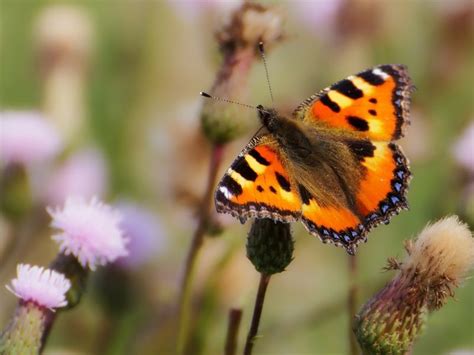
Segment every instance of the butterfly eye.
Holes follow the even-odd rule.
[[[264,109],[265,108],[261,105],[257,105],[256,107],[258,111],[259,110],[260,111]]]

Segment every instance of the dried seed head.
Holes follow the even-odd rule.
[[[216,34],[223,56],[223,61],[210,92],[214,96],[246,103],[248,89],[247,84],[251,67],[258,57],[258,45],[260,41],[264,42],[267,49],[282,38],[282,25],[283,21],[281,15],[274,9],[260,5],[246,2],[234,12],[229,23]],[[220,144],[227,143],[241,134],[250,126],[251,119],[255,120],[255,113],[238,105],[221,102],[207,98],[204,104],[201,117],[201,123],[204,134],[212,142]]]
[[[245,47],[250,47],[257,51],[257,46],[260,41],[264,42],[267,48],[283,38],[283,17],[276,7],[268,7],[258,4],[249,2],[245,2],[232,16],[228,24],[224,26],[221,30],[216,33],[216,37],[221,47],[223,53]]]
[[[404,263],[389,261],[390,268],[399,270],[398,274],[383,289],[364,305],[354,321],[354,331],[359,342],[365,353],[374,354],[384,353],[397,354],[404,354],[423,330],[428,313],[441,307],[446,302],[447,298],[454,295],[454,291],[474,264],[474,238],[465,224],[461,223],[455,215],[443,219],[426,227],[414,241],[409,241],[404,245],[408,255]]]

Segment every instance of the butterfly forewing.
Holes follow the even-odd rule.
[[[361,136],[376,140],[389,141],[399,139],[403,134],[404,129],[409,120],[409,113],[410,95],[413,88],[405,66],[401,65],[381,65],[349,77],[337,83],[304,101],[294,112],[294,116],[307,122],[324,123],[335,128],[342,128],[359,133]]]
[[[285,159],[282,157],[283,153],[276,142],[270,135],[255,137],[239,155],[225,174],[217,188],[215,198],[217,211],[230,213],[244,220],[250,217],[270,218],[288,222],[297,220],[301,213],[301,201],[288,169],[285,165]]]

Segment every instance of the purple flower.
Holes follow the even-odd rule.
[[[42,267],[19,264],[17,267],[17,278],[12,280],[10,285],[5,286],[8,290],[24,301],[31,301],[39,305],[52,310],[56,308],[67,306],[67,302],[65,295],[71,286],[70,281],[62,274],[50,269],[45,269]]]
[[[8,112],[0,112],[0,159],[1,165],[6,165],[10,163],[15,163],[27,166],[31,165],[35,163],[40,163],[51,159],[59,152],[62,144],[58,133],[54,127],[37,112],[17,112],[12,111]]]
[[[124,231],[129,241],[127,248],[129,252],[128,256],[120,258],[117,261],[120,266],[127,268],[134,269],[146,262],[155,255],[157,251],[162,250],[165,246],[166,242],[163,229],[156,217],[152,212],[138,205],[127,202],[123,202],[116,205],[123,217],[120,226]]]
[[[473,120],[456,143],[453,150],[454,156],[457,162],[466,169],[473,173],[474,173],[474,122]]]
[[[51,225],[61,231],[52,237],[55,241],[59,243],[61,252],[74,255],[84,267],[88,266],[91,270],[95,270],[97,265],[104,265],[128,254],[126,247],[127,241],[119,227],[121,219],[120,214],[109,206],[93,198],[88,203],[82,198],[73,198],[66,199],[64,208],[55,210],[48,208],[49,213],[53,219]]]
[[[106,189],[107,179],[107,171],[105,161],[100,151],[92,149],[87,149],[74,154],[67,159],[53,174],[48,180],[45,199],[49,205],[59,205],[64,203],[69,196],[78,196],[89,199],[95,196],[102,196]]]

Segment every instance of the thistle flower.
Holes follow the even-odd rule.
[[[11,281],[11,285],[6,285],[7,289],[18,297],[20,301],[14,316],[0,337],[0,352],[3,354],[35,354],[40,353],[54,318],[54,309],[67,306],[66,294],[71,286],[70,281],[62,274],[46,268],[21,264],[17,268],[17,278]]]
[[[277,273],[283,272],[293,259],[294,242],[291,235],[290,225],[287,223],[278,222],[268,219],[256,219],[253,224],[249,233],[246,246],[248,258],[259,272],[266,275],[271,275]]]
[[[370,354],[388,353],[393,354],[402,354],[406,353],[423,329],[428,314],[444,305],[449,297],[454,296],[455,289],[463,280],[466,274],[474,266],[474,238],[466,225],[460,222],[456,216],[451,216],[426,227],[414,241],[407,241],[406,248],[408,255],[405,261],[401,263],[391,259],[388,268],[400,270],[394,279],[386,285],[383,289],[364,305],[354,321],[354,332],[364,352]]]
[[[37,163],[41,163],[51,159],[58,153],[61,147],[61,140],[55,128],[37,112],[6,111],[8,112],[0,112],[0,164],[5,166],[13,163],[29,167],[33,164]]]
[[[17,277],[11,281],[11,285],[6,286],[7,289],[25,302],[31,301],[40,306],[53,310],[56,308],[67,306],[67,302],[65,295],[71,286],[70,281],[61,274],[53,270],[45,269],[42,267],[19,264],[17,268]]]
[[[468,171],[474,174],[474,121],[469,125],[456,143],[454,147],[453,152],[455,158],[458,163]]]
[[[53,205],[59,205],[64,203],[69,196],[80,196],[86,199],[90,199],[94,196],[101,196],[105,193],[107,184],[107,174],[106,163],[100,151],[93,149],[85,149],[74,154],[67,159],[52,175],[48,177],[48,181],[41,183],[42,192],[41,193],[48,204]],[[43,185],[47,185],[46,190]]]
[[[60,233],[56,234],[51,238],[59,243],[61,252],[74,255],[83,267],[87,266],[94,271],[97,265],[104,265],[128,254],[127,250],[125,246],[127,241],[119,227],[121,218],[118,212],[94,198],[87,202],[81,198],[68,198],[62,210],[48,208],[49,213],[53,219],[51,225],[55,228],[60,230]]]

